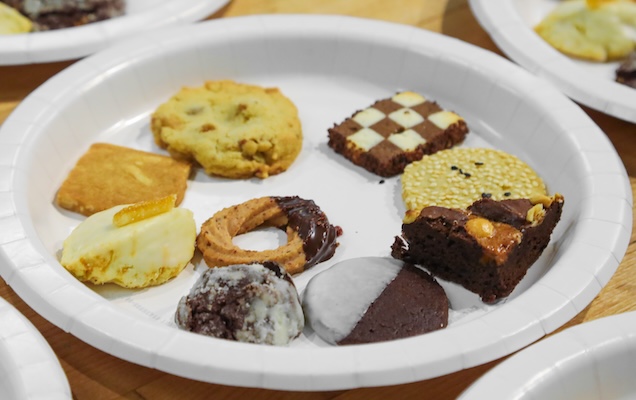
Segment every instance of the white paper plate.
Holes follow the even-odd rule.
[[[140,32],[152,29],[198,21],[214,13],[226,4],[228,0],[127,0],[126,15],[78,27],[16,35],[0,35],[0,65],[15,65],[50,62],[75,59],[94,53],[125,38],[131,37]]]
[[[500,49],[509,57],[524,68],[554,84],[569,97],[582,104],[612,116],[636,123],[636,89],[614,82],[615,70],[618,66],[617,62],[599,64],[575,59],[564,55],[556,50],[535,33],[533,29],[557,4],[559,0],[468,0],[477,19]]]
[[[636,312],[630,312],[600,319],[570,328],[523,350],[498,365],[477,381],[460,396],[460,400],[485,399],[547,400],[554,399],[565,400],[584,399],[636,399],[636,381],[633,376],[636,369]]]
[[[55,354],[45,339],[30,321],[9,303],[0,296],[0,399],[46,400],[63,399],[72,399],[71,391],[65,374]]]
[[[234,385],[295,390],[325,390],[395,384],[431,378],[490,361],[522,348],[563,324],[586,306],[611,277],[624,254],[631,231],[632,196],[624,167],[605,135],[578,106],[544,82],[497,55],[441,35],[411,27],[340,16],[256,16],[218,20],[147,35],[78,62],[40,87],[19,105],[0,130],[0,147],[5,165],[0,169],[1,209],[11,210],[0,221],[6,228],[0,237],[0,246],[9,261],[0,273],[25,301],[53,323],[98,348],[129,361],[198,380]],[[287,172],[264,180],[230,181],[210,178],[200,173],[190,183],[183,206],[192,210],[199,225],[220,208],[265,195],[297,195],[314,200],[344,232],[334,258],[294,277],[300,291],[311,277],[338,261],[357,256],[388,256],[395,235],[399,235],[403,210],[399,178],[381,179],[355,167],[327,147],[327,128],[362,108],[403,88],[418,91],[463,115],[472,129],[465,146],[493,146],[516,154],[536,168],[551,190],[563,193],[567,202],[549,247],[508,301],[486,308],[475,296],[454,285],[445,284],[454,307],[450,328],[423,336],[379,344],[329,347],[308,331],[288,347],[277,348],[224,341],[177,330],[172,320],[178,299],[188,292],[199,271],[189,268],[168,285],[134,292],[110,287],[90,288],[73,278],[56,261],[65,238],[83,218],[54,207],[54,194],[72,166],[92,142],[105,141],[158,152],[149,129],[149,114],[183,85],[201,85],[204,80],[225,78],[280,88],[298,107],[305,137],[302,153]],[[278,243],[276,235],[265,233],[242,241],[244,246],[269,246]]]

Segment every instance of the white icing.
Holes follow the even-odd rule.
[[[418,133],[411,129],[408,129],[400,133],[393,134],[388,137],[388,140],[404,151],[409,151],[414,150],[418,146],[426,143],[426,140]]]
[[[327,342],[335,344],[349,334],[374,300],[378,297],[389,283],[395,278],[402,267],[402,262],[391,258],[375,257],[361,257],[342,261],[313,277],[308,283],[303,295],[303,306],[307,320],[317,335]]]
[[[396,102],[404,107],[412,107],[419,104],[423,103],[427,100],[423,96],[414,92],[406,91],[397,94],[392,97],[392,101]]]
[[[352,119],[363,127],[367,128],[385,118],[386,116],[385,114],[377,109],[373,108],[368,108],[355,114]]]
[[[445,129],[449,126],[457,122],[462,119],[460,116],[450,111],[440,111],[427,116],[430,121],[441,129]]]
[[[389,118],[394,121],[406,128],[410,128],[424,121],[424,117],[417,112],[409,108],[401,108],[389,114]]]
[[[348,142],[349,141],[359,148],[365,151],[368,151],[375,146],[384,140],[384,137],[375,131],[371,129],[367,128],[363,128],[354,134],[347,137]]]

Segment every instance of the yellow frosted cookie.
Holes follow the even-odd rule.
[[[532,168],[515,156],[499,150],[483,148],[454,148],[435,153],[407,166],[402,176],[402,196],[407,209],[404,221],[408,223],[414,221],[424,207],[433,206],[464,209],[480,198],[487,197],[495,200],[529,198],[547,194],[545,184]]]
[[[27,18],[21,14],[15,9],[0,2],[0,35],[7,34],[13,34],[26,33],[32,31],[32,22]]]
[[[186,87],[156,109],[152,116],[151,127],[156,143],[167,149],[174,158],[197,161],[208,174],[230,178],[266,177],[286,171],[299,154],[302,146],[302,136],[301,125],[295,105],[276,88],[267,88],[225,80],[207,82],[201,87]]]
[[[634,40],[625,33],[622,24],[629,24],[632,20],[636,21],[636,3],[626,2],[572,0],[561,3],[543,20],[535,27],[535,32],[556,49],[567,55],[592,61],[602,62],[619,59],[627,56],[635,47]]]

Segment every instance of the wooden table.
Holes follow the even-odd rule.
[[[329,399],[348,400],[355,399],[416,398],[453,399],[478,378],[501,361],[497,361],[430,380],[397,386],[314,393],[289,392],[229,387],[198,382],[174,376],[124,361],[97,350],[51,324],[26,305],[4,281],[0,278],[0,294],[27,316],[46,338],[59,358],[69,380],[75,399],[113,399],[117,398],[140,399],[236,399],[241,398],[264,399]],[[397,22],[443,33],[501,54],[489,37],[473,16],[466,0],[396,0],[391,2],[379,0],[327,0],[313,1],[291,0],[235,0],[210,18],[220,18],[251,14],[282,13],[306,13],[343,14]],[[630,278],[636,275],[636,235],[632,235],[627,253],[613,278],[588,307],[566,324],[562,329],[601,317],[636,309],[636,282]],[[72,63],[69,61],[36,65],[0,67],[0,123],[4,121],[15,107],[40,84]],[[608,136],[618,151],[627,169],[633,193],[636,198],[636,126],[589,109],[584,109]]]

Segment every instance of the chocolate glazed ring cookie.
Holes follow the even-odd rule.
[[[203,224],[197,239],[197,247],[202,252],[204,260],[209,267],[213,267],[271,261],[279,263],[290,274],[299,273],[316,264],[332,257],[338,244],[335,239],[341,233],[340,228],[330,224],[326,216],[313,201],[294,197],[261,197],[221,210]],[[275,249],[261,251],[242,249],[232,243],[233,237],[250,231],[260,226],[275,226],[287,232],[287,243]]]

